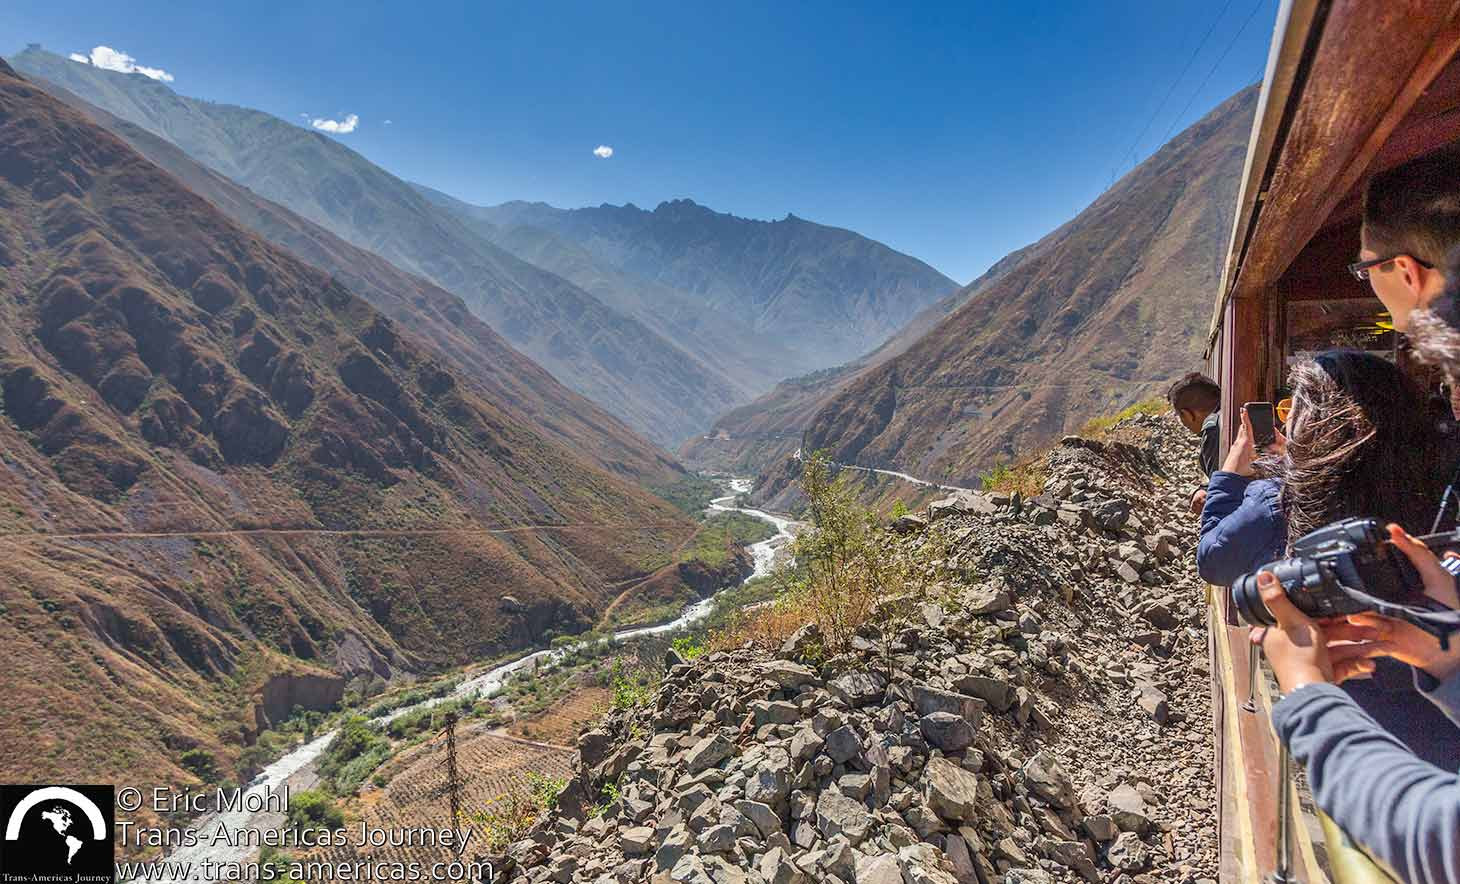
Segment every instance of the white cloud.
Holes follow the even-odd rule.
[[[343,120],[336,120],[317,118],[311,120],[312,127],[318,130],[335,134],[348,134],[355,131],[359,123],[359,116],[352,113],[345,116]]]
[[[614,149],[610,146],[606,145],[600,145],[593,150],[593,154],[598,157],[604,159],[612,157],[614,153]]]
[[[392,125],[393,121],[390,119],[385,119],[383,122],[384,125]]]
[[[99,68],[124,73],[139,73],[152,79],[164,82],[173,82],[174,76],[163,69],[143,66],[136,63],[136,59],[124,52],[119,51],[103,45],[98,45],[91,50],[88,57],[79,53],[70,53],[69,58],[74,61],[90,64]]]

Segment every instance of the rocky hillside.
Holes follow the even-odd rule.
[[[814,417],[799,426],[807,450],[828,449],[837,462],[892,469],[941,482],[970,485],[995,465],[1079,429],[1085,422],[1164,391],[1172,379],[1198,366],[1228,235],[1257,92],[1253,86],[1230,99],[1168,143],[1068,223],[1005,261],[967,289],[961,305],[903,352],[853,376],[833,378],[834,392],[819,384],[795,397],[799,413],[820,397]],[[758,498],[771,499],[794,479],[795,468],[784,463],[771,467],[757,487]]]
[[[709,424],[716,415],[748,399],[748,393],[691,348],[669,340],[631,316],[614,309],[564,278],[525,262],[477,234],[449,212],[428,201],[410,186],[335,140],[256,110],[184,97],[147,77],[109,72],[38,49],[27,49],[10,60],[19,72],[65,89],[118,117],[177,145],[198,162],[360,247],[459,296],[478,317],[571,388],[593,400],[654,441],[671,447]]]
[[[1186,485],[1195,479],[1195,448],[1171,420],[1139,416],[1117,427],[1102,441],[1069,437],[1038,463],[1044,492],[1031,498],[964,493],[898,520],[902,554],[919,556],[931,543],[954,576],[921,595],[883,597],[842,653],[832,653],[813,623],[772,644],[763,639],[687,661],[670,652],[662,686],[651,703],[613,714],[580,737],[575,773],[554,813],[544,817],[500,859],[501,881],[850,882],[949,884],[1076,881],[1193,882],[1215,879],[1217,860],[1202,587],[1189,566],[1196,525],[1184,511]]]
[[[514,411],[505,410],[410,331],[357,298],[342,282],[251,234],[111,134],[0,65],[0,531],[0,629],[10,662],[2,685],[10,711],[0,728],[1,770],[16,781],[72,777],[184,782],[178,753],[203,746],[227,764],[256,733],[256,705],[273,721],[282,696],[336,697],[345,678],[426,670],[481,659],[590,623],[626,583],[677,549],[694,527],[684,515]],[[270,689],[268,675],[294,671],[303,677]]]
[[[681,478],[683,470],[656,447],[600,407],[563,386],[536,363],[516,351],[454,295],[420,277],[405,272],[372,252],[351,245],[334,234],[199,164],[171,142],[98,108],[55,84],[39,84],[54,96],[84,113],[243,226],[328,273],[392,319],[421,336],[499,408],[537,426],[550,439],[575,448],[606,469],[656,488]]]
[[[759,476],[775,465],[791,475],[796,466],[787,458],[800,447],[804,432],[820,410],[860,377],[907,350],[966,301],[1000,278],[1004,273],[1018,265],[1027,250],[1020,250],[1004,258],[977,280],[924,308],[882,345],[852,362],[781,381],[769,392],[718,417],[708,432],[687,440],[677,452],[682,460],[693,468]]]
[[[463,207],[470,216],[494,225],[501,241],[537,250],[538,260],[556,260],[537,244],[543,230],[574,244],[604,264],[656,286],[683,294],[707,309],[739,318],[757,335],[794,353],[781,376],[834,366],[862,356],[902,328],[923,309],[958,289],[957,284],[921,261],[848,230],[821,225],[790,215],[773,223],[740,218],[682,199],[663,203],[651,211],[630,205],[563,210],[541,203],[514,202],[492,207]],[[555,262],[542,265],[564,274]]]

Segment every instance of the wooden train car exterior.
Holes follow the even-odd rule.
[[[1398,353],[1403,341],[1385,326],[1381,303],[1345,267],[1358,253],[1362,187],[1369,175],[1460,141],[1460,3],[1453,0],[1287,0],[1280,7],[1242,179],[1236,216],[1208,340],[1208,367],[1221,384],[1224,445],[1229,444],[1243,402],[1279,399],[1291,358],[1337,344]],[[1276,698],[1265,677],[1252,678],[1247,629],[1232,624],[1223,588],[1210,592],[1209,618],[1223,882],[1259,882],[1283,873],[1292,881],[1369,882],[1389,879],[1348,847],[1330,824],[1327,839],[1304,810],[1297,788],[1281,774],[1285,760],[1270,726],[1267,714]]]

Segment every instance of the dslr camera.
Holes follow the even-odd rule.
[[[1411,623],[1436,636],[1448,648],[1448,634],[1460,629],[1460,612],[1448,610],[1424,595],[1422,579],[1404,554],[1394,548],[1380,522],[1366,518],[1352,518],[1335,522],[1301,537],[1294,545],[1292,557],[1272,562],[1235,580],[1231,588],[1233,604],[1244,624],[1270,626],[1277,623],[1260,596],[1257,574],[1268,570],[1277,578],[1289,600],[1301,611],[1313,619],[1334,618],[1369,610]],[[1460,559],[1443,558],[1447,551],[1460,551],[1460,530],[1419,538],[1441,558],[1446,571],[1460,578]]]

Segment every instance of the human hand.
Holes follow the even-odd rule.
[[[1388,656],[1422,670],[1439,681],[1444,681],[1460,672],[1460,641],[1453,641],[1449,650],[1444,650],[1435,636],[1409,623],[1372,612],[1349,615],[1346,621],[1327,627],[1328,640],[1358,642],[1367,647],[1369,656]],[[1388,529],[1392,543],[1408,557],[1425,582],[1426,595],[1453,609],[1460,608],[1460,596],[1457,592],[1454,578],[1442,566],[1440,560],[1421,542],[1406,533],[1399,526],[1391,524]]]
[[[1193,493],[1189,506],[1190,512],[1195,515],[1200,515],[1204,506],[1207,493],[1205,487],[1197,490]]]
[[[1360,674],[1374,671],[1374,662],[1369,657],[1371,648],[1366,644],[1330,644],[1322,626],[1297,609],[1287,597],[1276,577],[1266,570],[1258,575],[1259,593],[1277,623],[1274,627],[1253,627],[1250,640],[1261,645],[1284,694],[1311,683],[1338,683]]]
[[[1240,424],[1231,447],[1224,461],[1222,470],[1244,476],[1253,476],[1252,464],[1256,458],[1256,452],[1253,445],[1253,431],[1245,408],[1239,410]]]
[[[1274,442],[1268,445],[1265,450],[1268,453],[1280,456],[1285,454],[1288,440],[1280,427],[1274,427]]]

